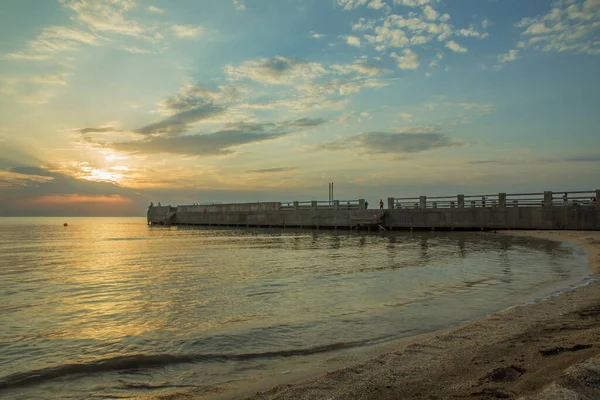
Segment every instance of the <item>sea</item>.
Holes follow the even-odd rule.
[[[510,307],[538,300],[591,279],[586,253],[575,245],[485,232],[360,232],[341,230],[250,229],[147,226],[145,218],[60,218],[0,218],[0,399],[119,399],[152,398],[189,393],[226,393],[227,388],[244,388],[263,382],[292,380],[333,366],[326,361],[392,341],[455,326]]]

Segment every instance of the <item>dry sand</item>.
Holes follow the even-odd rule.
[[[248,396],[232,395],[227,398],[245,398],[253,400],[276,399],[518,399],[526,400],[600,399],[600,280],[542,302],[515,307],[503,312],[496,313],[459,327],[402,341],[394,349],[368,361],[334,371],[296,383],[279,385],[271,389]],[[586,250],[589,255],[590,266],[596,273],[600,272],[600,232],[543,231],[529,232],[504,232],[500,234],[522,235],[573,243]],[[205,398],[205,396],[190,396],[185,398]]]

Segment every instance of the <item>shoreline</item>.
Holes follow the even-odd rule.
[[[348,359],[341,368],[302,377],[284,377],[276,382],[247,385],[244,389],[231,391],[224,387],[210,393],[191,393],[160,397],[166,399],[245,399],[250,400],[283,399],[487,399],[501,398],[527,400],[600,398],[600,280],[593,280],[586,284],[534,303],[518,305],[452,328],[402,339],[372,352],[373,357],[357,360]],[[597,278],[600,272],[600,231],[501,231],[492,235],[528,236],[573,244],[586,251],[590,268]]]

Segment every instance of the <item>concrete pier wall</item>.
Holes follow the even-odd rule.
[[[441,230],[462,229],[470,230],[489,229],[553,229],[576,230],[600,230],[600,211],[590,207],[574,206],[564,207],[508,207],[432,209],[368,210],[293,210],[255,211],[221,211],[217,212],[177,211],[169,220],[168,216],[173,213],[174,208],[164,207],[157,208],[148,214],[149,223],[161,224],[254,227],[292,227],[315,228],[376,228],[380,225],[386,229],[437,229]]]
[[[384,226],[388,228],[407,229],[502,229],[553,229],[576,230],[600,230],[600,211],[591,207],[575,206],[565,207],[512,207],[502,208],[498,207],[478,208],[426,209],[404,210],[392,210],[387,213]]]
[[[513,194],[500,193],[496,195],[439,197],[429,199],[424,196],[413,198],[387,198],[387,209],[367,210],[363,199],[340,202],[339,200],[323,202],[314,201],[294,202],[284,204],[277,202],[187,205],[175,207],[167,206],[150,206],[147,215],[149,224],[257,227],[286,227],[355,229],[359,228],[392,229],[484,230],[497,229],[553,229],[576,230],[600,230],[600,205],[595,199],[600,198],[600,190],[584,192],[571,192],[557,195],[552,192]]]

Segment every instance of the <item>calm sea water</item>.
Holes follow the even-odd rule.
[[[146,226],[144,218],[0,218],[0,397],[4,399],[30,399],[131,398],[158,395],[238,381],[253,380],[259,375],[281,373],[285,362],[351,350],[374,343],[448,327],[583,282],[590,274],[585,253],[576,247],[552,242],[482,233],[386,233],[376,234],[318,231],[206,229]]]

